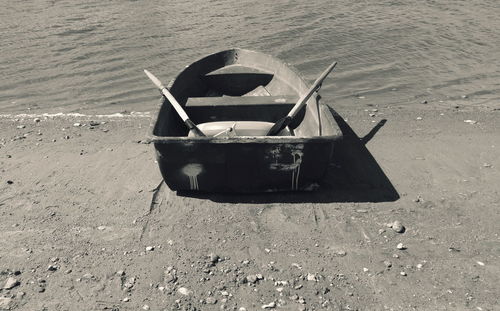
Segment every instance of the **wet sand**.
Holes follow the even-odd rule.
[[[34,122],[34,117],[4,116],[0,118],[0,286],[0,309],[25,310],[178,310],[259,310],[263,307],[290,310],[498,310],[500,286],[500,198],[498,190],[500,183],[500,111],[482,108],[436,109],[423,104],[419,107],[374,108],[368,106],[339,111],[346,138],[336,151],[335,163],[322,189],[317,193],[231,196],[176,194],[162,184],[152,145],[143,144],[150,120],[145,117],[108,118],[58,116]],[[406,228],[402,234],[386,225],[397,220]],[[105,121],[90,129],[90,121]]]

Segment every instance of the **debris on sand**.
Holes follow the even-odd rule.
[[[477,122],[479,121],[471,120],[464,120],[465,123],[471,124],[471,125],[479,123]]]
[[[400,244],[397,244],[396,248],[400,250],[405,250],[407,247],[402,243],[398,243]]]
[[[9,290],[21,284],[20,283],[17,279],[16,279],[12,277],[9,277],[6,281],[6,282],[3,288]]]

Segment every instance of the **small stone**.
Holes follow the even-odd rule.
[[[369,269],[365,267],[364,266],[363,270],[365,273],[369,271]]]
[[[307,281],[317,281],[316,275],[314,274],[308,273],[307,276]]]
[[[398,221],[394,221],[391,226],[394,231],[398,233],[404,233],[405,231],[405,227]]]
[[[25,296],[25,292],[19,291],[21,292],[16,293],[16,298],[20,299],[24,297]]]
[[[423,104],[428,104],[428,101],[426,100],[424,100],[420,103]]]
[[[125,274],[126,273],[122,270],[119,270],[115,273],[119,276],[124,276]]]
[[[154,250],[154,246],[147,246],[146,249],[146,251],[153,251]]]
[[[422,270],[423,265],[420,263],[416,265],[416,268],[420,270],[421,268]]]
[[[210,262],[214,263],[214,264],[218,262],[220,258],[217,254],[214,254],[212,253],[208,255]]]
[[[126,297],[121,300],[124,302],[129,302],[130,300],[130,298],[128,297]]]
[[[417,117],[416,120],[423,120],[423,118],[421,117]]]
[[[17,129],[23,129],[27,126],[23,125],[19,125],[18,127],[17,125]]]
[[[261,308],[264,309],[272,309],[276,307],[276,303],[275,302],[271,302],[271,303],[263,305],[262,306]]]
[[[399,273],[401,274],[399,275],[406,276],[407,276],[407,273],[403,271]]]
[[[9,290],[21,284],[20,283],[17,279],[16,279],[12,277],[9,277],[6,281],[6,282],[3,288]]]
[[[49,265],[47,269],[47,271],[56,271],[60,268],[56,265]]]
[[[88,273],[87,273],[83,275],[82,278],[83,279],[89,279],[89,280],[94,278],[94,276],[92,274]]]
[[[477,124],[478,122],[479,121],[471,120],[464,120],[465,123],[472,124]]]
[[[10,310],[11,308],[12,298],[8,297],[0,297],[0,310]]]
[[[339,250],[335,252],[335,255],[339,257],[343,257],[347,255],[347,252],[344,250]]]
[[[215,304],[217,303],[217,299],[214,297],[207,297],[205,300],[206,303],[209,304]]]
[[[239,311],[247,311],[247,309],[243,307],[241,307],[240,306]]]
[[[463,99],[467,99],[468,97],[468,95],[462,95],[461,98]]]
[[[67,269],[65,272],[67,274],[69,274],[73,271],[71,269]]]
[[[402,250],[406,249],[406,246],[403,245],[403,243],[398,243],[400,244],[397,244],[396,248],[400,250]]]
[[[488,168],[492,167],[492,165],[488,163],[484,163],[483,166],[483,167]]]
[[[393,254],[393,256],[391,257],[395,258],[399,258],[399,255],[397,254]]]
[[[73,126],[76,127],[80,127],[81,125],[81,123],[77,122],[78,123],[74,123]]]
[[[478,265],[482,266],[486,266],[485,265],[484,263],[480,261],[476,261]]]
[[[257,282],[257,276],[255,275],[248,275],[246,278],[247,282],[251,284],[253,284]]]
[[[97,229],[101,231],[105,230],[106,228],[106,226],[101,226],[103,225],[97,227]]]
[[[145,305],[141,308],[144,310],[150,310],[150,307],[147,305]]]
[[[39,118],[35,118],[32,120],[36,123],[40,122],[42,120]]]
[[[390,261],[386,260],[383,262],[386,267],[388,268],[392,267],[392,263]]]
[[[188,289],[184,287],[180,287],[178,290],[179,293],[186,296],[190,295],[193,292]]]

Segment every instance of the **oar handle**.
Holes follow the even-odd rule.
[[[316,80],[306,94],[303,95],[295,105],[292,109],[287,116],[291,118],[293,118],[304,105],[311,96],[317,90],[328,75],[334,68],[337,64],[337,62],[333,62]]]
[[[189,118],[188,116],[182,107],[175,98],[161,82],[159,79],[150,72],[148,70],[144,70],[145,73],[154,84],[159,88],[163,95],[167,98],[174,108],[183,121],[186,122]]]

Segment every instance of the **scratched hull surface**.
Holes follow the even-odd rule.
[[[275,137],[259,136],[215,137],[187,137],[187,130],[167,99],[163,98],[160,108],[151,128],[151,139],[154,143],[161,172],[167,185],[173,190],[213,192],[255,192],[315,190],[326,172],[335,144],[341,137],[340,131],[328,108],[320,102],[316,93],[307,103],[293,123],[294,136],[279,136]],[[246,50],[232,49],[207,56],[185,68],[170,84],[170,90],[195,123],[248,120],[274,122],[286,115],[297,99],[307,91],[308,86],[296,71],[279,60],[268,55]]]

